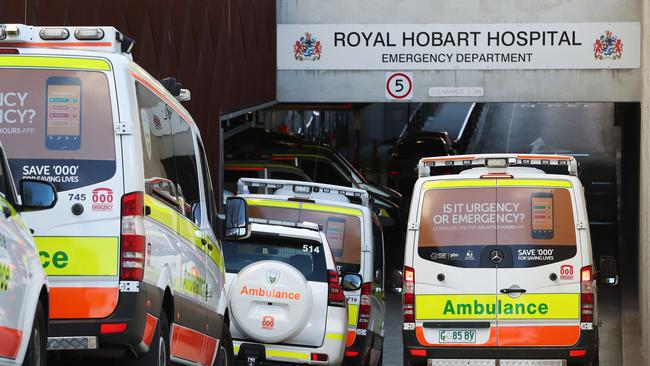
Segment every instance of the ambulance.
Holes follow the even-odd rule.
[[[348,315],[346,299],[340,284],[333,255],[324,234],[315,223],[272,220],[251,218],[251,236],[245,240],[224,242],[227,274],[226,283],[229,299],[229,313],[231,317],[231,333],[234,339],[234,348],[238,364],[255,365],[268,363],[326,365],[340,366],[344,356]],[[351,285],[361,286],[359,276],[349,275],[348,281],[357,282]]]
[[[593,365],[598,364],[598,325],[596,271],[593,259],[583,187],[577,176],[577,161],[570,156],[545,155],[490,154],[434,157],[421,159],[418,166],[419,178],[414,188],[406,238],[403,277],[403,336],[405,365],[558,365],[574,364]],[[600,275],[612,285],[616,282],[612,270],[603,270]],[[458,172],[450,175],[434,175],[440,168]]]
[[[376,366],[381,364],[383,352],[385,305],[384,292],[384,258],[382,229],[377,217],[371,210],[370,196],[366,191],[348,187],[309,182],[247,178],[241,178],[238,182],[238,195],[246,200],[249,214],[251,218],[297,222],[307,221],[318,224],[324,232],[335,259],[344,292],[348,302],[348,321],[345,356],[343,364],[350,365]]]
[[[125,356],[136,365],[168,365],[170,361],[193,365],[227,364],[232,358],[224,289],[225,271],[220,237],[243,237],[248,233],[244,200],[229,199],[225,220],[218,216],[211,181],[205,150],[196,123],[177,99],[188,99],[185,92],[172,94],[160,83],[134,62],[130,53],[135,42],[111,27],[35,27],[26,25],[0,24],[0,137],[4,141],[14,180],[35,179],[50,182],[56,186],[59,198],[52,209],[24,214],[34,234],[40,257],[50,282],[49,326],[48,349],[54,351],[87,351],[93,356]],[[74,356],[75,352],[57,352],[56,357]]]

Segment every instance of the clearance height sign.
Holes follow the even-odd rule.
[[[278,24],[277,58],[279,70],[484,70],[495,69],[631,69],[640,67],[640,22],[621,22],[617,23],[536,23],[514,24],[335,24]]]

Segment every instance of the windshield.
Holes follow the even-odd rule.
[[[458,267],[491,267],[495,266],[489,261],[489,253],[497,247],[505,253],[506,259],[499,267],[533,267],[565,260],[576,255],[576,242],[572,200],[568,189],[515,187],[486,187],[484,188],[430,189],[424,194],[418,252],[421,258]]]
[[[338,265],[344,271],[356,272],[360,270],[361,250],[361,210],[340,208],[334,206],[282,201],[277,201],[277,205],[286,205],[286,207],[269,206],[271,201],[262,202],[255,200],[247,199],[250,217],[293,222],[310,222],[318,224],[326,235],[328,243]],[[350,215],[334,212],[337,208],[341,211],[353,211],[358,212],[359,216]],[[257,204],[263,204],[268,206],[261,206]]]
[[[254,235],[245,240],[233,241],[226,241],[223,246],[227,273],[238,273],[247,266],[253,263],[266,260],[273,260],[283,262],[291,265],[300,271],[308,281],[327,282],[327,271],[324,250],[321,243],[312,240],[298,239],[283,237],[258,235]]]
[[[0,69],[0,134],[15,181],[30,178],[52,182],[59,192],[97,183],[111,178],[116,171],[114,133],[108,79],[104,72],[31,69]]]

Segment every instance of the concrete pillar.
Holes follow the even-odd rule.
[[[640,304],[642,337],[641,348],[643,355],[643,365],[650,365],[650,267],[647,263],[650,263],[650,144],[647,143],[650,139],[650,0],[641,0],[642,6],[642,74],[643,82],[642,86],[641,117],[640,177],[639,242],[639,300]]]

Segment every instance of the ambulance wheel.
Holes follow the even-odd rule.
[[[234,356],[233,343],[229,328],[229,324],[224,322],[222,329],[221,339],[219,343],[218,351],[213,366],[234,366]]]
[[[162,309],[148,352],[133,360],[132,365],[137,366],[167,366],[171,365],[170,360],[170,345],[169,341],[170,329],[166,313]]]
[[[28,346],[23,363],[23,366],[42,366],[46,364],[47,352],[47,335],[45,313],[40,302],[37,305],[35,316]]]

